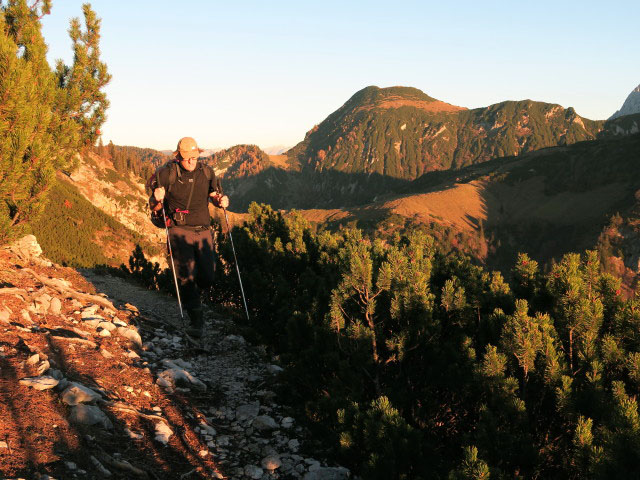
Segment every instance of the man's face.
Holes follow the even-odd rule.
[[[191,157],[189,158],[183,158],[180,162],[181,166],[188,171],[192,171],[196,169],[198,157]]]

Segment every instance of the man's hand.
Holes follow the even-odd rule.
[[[226,209],[229,205],[229,198],[225,195],[216,192],[212,192],[211,194],[210,192],[210,197],[212,198],[213,202],[217,207]]]
[[[154,197],[157,202],[162,202],[165,196],[165,188],[163,187],[159,187],[154,190]]]

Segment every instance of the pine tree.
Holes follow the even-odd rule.
[[[92,9],[89,3],[85,3],[83,9],[86,30],[83,32],[78,18],[73,18],[70,23],[69,33],[73,43],[74,61],[71,67],[65,65],[60,59],[57,63],[56,73],[60,87],[66,90],[66,94],[64,109],[65,114],[73,118],[80,125],[81,141],[83,145],[93,145],[100,134],[100,128],[106,119],[106,113],[109,103],[103,90],[112,77],[107,71],[107,65],[100,61],[99,41],[100,37],[100,20]]]
[[[62,93],[56,86],[54,75],[46,59],[46,45],[41,34],[40,17],[50,11],[50,1],[37,1],[29,7],[25,0],[14,0],[0,6],[0,97],[2,101],[0,116],[0,240],[5,240],[9,234],[9,228],[22,224],[40,210],[56,171],[70,164],[71,153],[79,138],[77,128],[68,118],[61,114],[60,105],[65,102]]]

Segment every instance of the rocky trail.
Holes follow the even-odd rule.
[[[341,467],[331,467],[303,452],[308,434],[291,416],[286,407],[276,403],[274,390],[281,367],[267,357],[265,347],[253,346],[236,333],[232,321],[210,312],[203,350],[191,348],[181,332],[181,322],[175,300],[127,283],[116,277],[62,267],[43,259],[34,237],[26,237],[0,252],[0,478],[49,479],[264,479],[342,480],[350,477],[349,471]]]

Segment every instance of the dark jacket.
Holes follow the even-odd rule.
[[[188,211],[185,215],[184,225],[191,226],[210,226],[210,217],[208,208],[209,194],[216,191],[217,182],[215,173],[211,167],[199,162],[192,173],[182,168],[179,163],[170,164],[165,168],[160,169],[158,173],[161,187],[165,187],[165,207],[168,216],[173,217],[176,210]],[[175,181],[170,186],[171,169],[178,169],[173,174]],[[208,179],[204,169],[209,169]],[[152,188],[159,188],[156,184]],[[193,185],[193,194],[190,193]],[[191,198],[189,203],[190,194]]]

